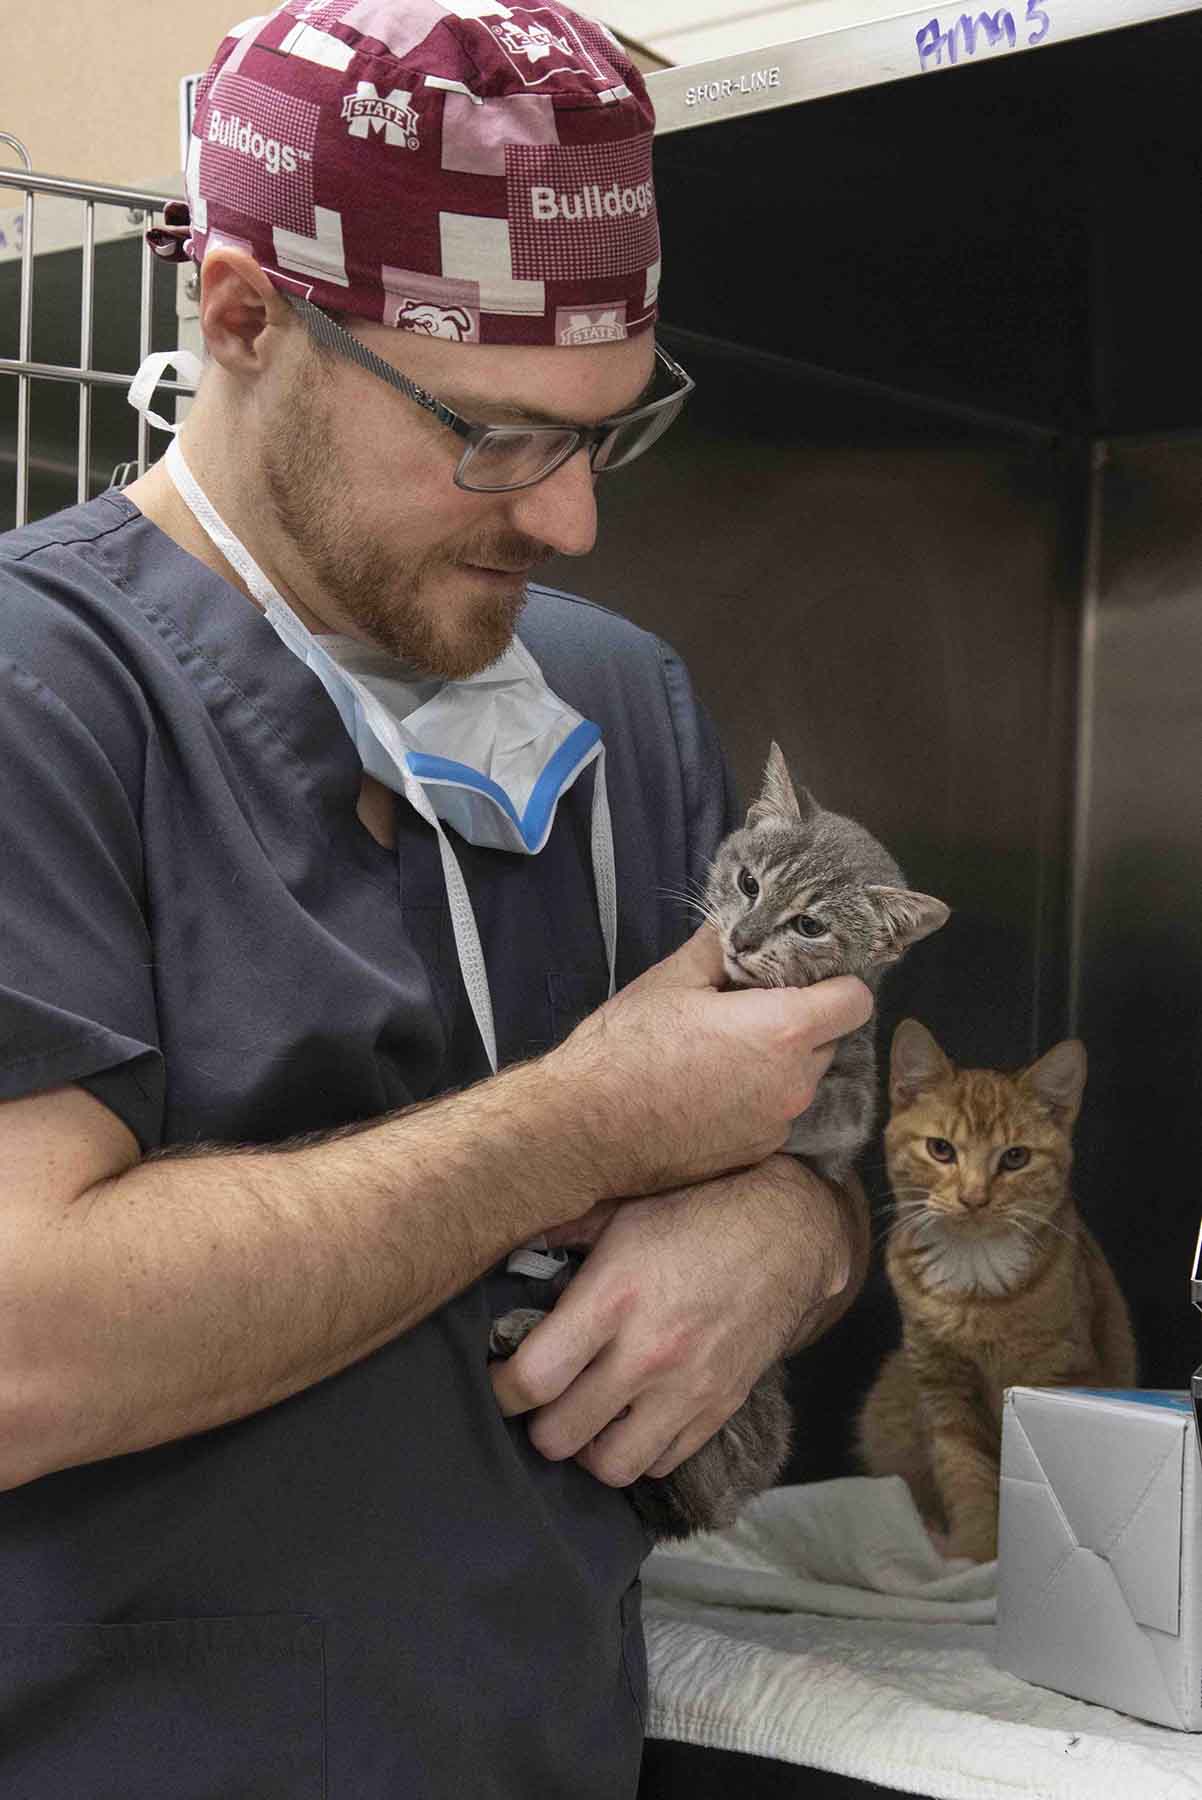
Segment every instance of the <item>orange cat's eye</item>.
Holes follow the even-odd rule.
[[[999,1160],[999,1167],[1003,1170],[1014,1171],[1027,1165],[1030,1160],[1030,1151],[1024,1146],[1014,1146],[1006,1149]]]
[[[956,1151],[953,1145],[947,1140],[935,1137],[926,1139],[927,1150],[934,1160],[944,1163],[952,1163],[956,1161]]]

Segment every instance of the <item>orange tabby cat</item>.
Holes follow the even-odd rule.
[[[1125,1302],[1103,1253],[1076,1211],[1069,1189],[1072,1132],[1086,1078],[1085,1046],[1067,1039],[1015,1076],[991,1070],[957,1070],[921,1023],[907,1018],[893,1034],[890,1073],[891,1116],[885,1134],[887,1164],[896,1205],[885,1265],[901,1310],[904,1342],[885,1362],[860,1411],[857,1448],[868,1474],[902,1474],[930,1528],[946,1535],[945,1552],[985,1561],[996,1556],[1001,1410],[1006,1386],[1132,1386],[1136,1377],[1135,1345]]]

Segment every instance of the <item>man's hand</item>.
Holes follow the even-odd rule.
[[[552,1461],[573,1456],[608,1486],[625,1486],[644,1473],[663,1477],[708,1440],[737,1408],[768,1363],[819,1334],[849,1304],[863,1277],[857,1231],[848,1225],[845,1196],[828,1188],[793,1158],[774,1155],[757,1165],[694,1187],[618,1205],[607,1223],[596,1208],[581,1236],[602,1228],[587,1259],[551,1313],[491,1376],[498,1401],[506,1416],[531,1411],[530,1440]],[[565,1227],[562,1241],[580,1241]]]
[[[807,1109],[833,1056],[835,1041],[864,1025],[872,1015],[873,995],[854,977],[838,976],[801,988],[722,990],[726,978],[718,933],[706,923],[677,951],[616,993],[538,1062],[540,1076],[559,1105],[571,1109],[570,1142],[581,1171],[578,1190],[592,1201],[671,1191],[759,1163],[785,1145],[795,1118]]]

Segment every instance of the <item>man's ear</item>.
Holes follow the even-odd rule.
[[[219,245],[206,254],[200,267],[200,324],[209,356],[233,374],[250,375],[260,372],[276,347],[266,329],[270,325],[283,332],[293,327],[303,334],[304,327],[284,297],[277,291],[253,257],[236,246]]]

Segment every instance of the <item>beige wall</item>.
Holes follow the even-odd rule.
[[[204,70],[229,26],[270,6],[265,0],[170,0],[35,0],[35,4],[0,6],[0,129],[25,143],[36,171],[122,185],[157,184],[179,177],[178,84],[180,77]],[[17,161],[7,146],[0,146],[0,168]]]
[[[0,7],[0,129],[25,143],[36,171],[123,185],[169,181],[179,177],[178,78],[206,68],[229,25],[257,11],[250,0],[161,0],[36,0],[36,4]],[[8,147],[0,144],[0,166],[15,166],[17,160]],[[0,204],[13,199],[9,189]]]

